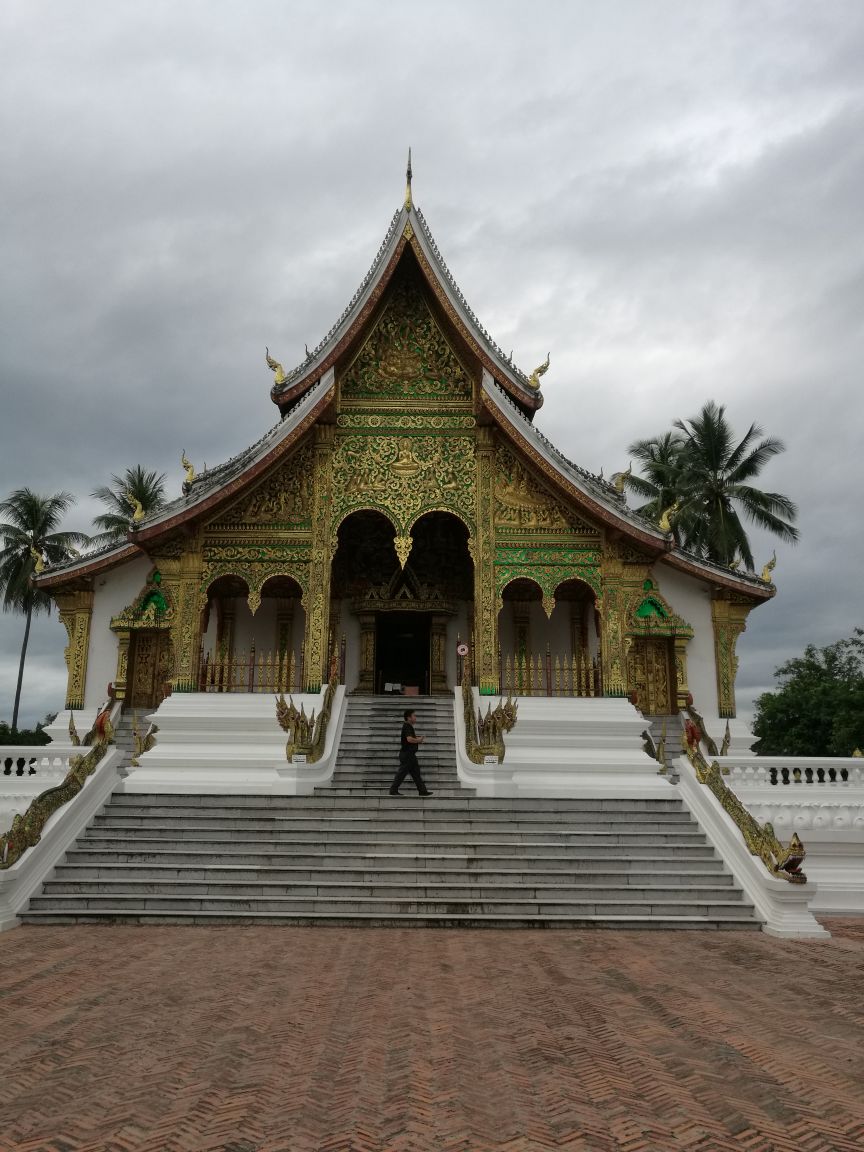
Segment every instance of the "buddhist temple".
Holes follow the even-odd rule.
[[[497,345],[464,299],[413,196],[409,171],[406,194],[361,285],[325,338],[290,371],[266,352],[278,422],[259,441],[222,465],[197,473],[187,459],[182,495],[153,515],[131,517],[127,542],[41,575],[40,585],[54,596],[69,634],[67,708],[93,707],[111,681],[118,698],[137,708],[155,708],[167,692],[316,691],[335,650],[348,693],[449,693],[460,676],[458,645],[469,646],[471,675],[482,694],[627,697],[646,715],[675,713],[692,693],[705,717],[735,717],[735,644],[751,608],[774,595],[770,582],[710,564],[677,548],[672,535],[627,507],[620,476],[608,482],[567,459],[534,425],[550,360],[525,373]]]

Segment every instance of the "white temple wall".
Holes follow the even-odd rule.
[[[111,618],[118,615],[137,598],[144,587],[147,576],[153,567],[152,561],[146,556],[139,556],[95,578],[94,596],[84,700],[85,708],[96,708],[106,697],[107,684],[115,679],[117,668],[117,637],[110,629]]]
[[[719,720],[710,586],[659,561],[652,570],[659,590],[676,613],[694,628],[694,635],[687,646],[688,685],[696,707],[706,720]],[[712,731],[718,731],[716,722]]]

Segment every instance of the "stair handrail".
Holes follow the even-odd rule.
[[[92,728],[83,742],[90,746],[86,754],[69,756],[69,770],[61,783],[40,793],[30,804],[24,813],[16,814],[9,831],[0,836],[0,870],[10,869],[28,849],[38,844],[49,818],[78,794],[115,739],[111,718],[113,710],[119,707],[111,695],[97,715]]]
[[[286,759],[291,762],[295,756],[304,755],[308,763],[316,763],[324,754],[327,732],[331,717],[333,703],[339,682],[339,652],[334,648],[330,663],[330,676],[324,692],[324,697],[317,719],[314,708],[308,717],[303,703],[298,711],[291,694],[286,702],[284,692],[275,698],[277,719],[280,725],[290,736],[286,744]]]
[[[709,763],[700,749],[700,732],[696,724],[688,720],[681,738],[682,748],[691,764],[698,782],[706,785],[738,828],[751,855],[758,856],[771,875],[794,884],[806,884],[807,878],[800,868],[806,856],[806,850],[797,833],[793,832],[788,845],[784,845],[776,835],[771,823],[760,824],[736,795],[725,783],[720,765],[716,759]]]
[[[489,702],[485,717],[479,707],[475,716],[469,656],[465,655],[463,663],[462,690],[465,725],[466,754],[472,763],[481,764],[489,757],[495,756],[499,764],[504,761],[506,750],[503,737],[505,732],[511,731],[517,720],[518,704],[509,693],[505,704],[503,696],[493,711]]]

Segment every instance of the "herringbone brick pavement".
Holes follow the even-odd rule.
[[[0,937],[0,1034],[3,1044],[0,1090],[0,1149],[7,1152],[540,1152],[550,1149],[578,1152],[852,1152],[864,1146],[864,924],[836,921],[831,942],[781,942],[752,933],[471,932],[301,928],[89,926],[22,928]]]

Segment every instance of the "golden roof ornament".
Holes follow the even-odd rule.
[[[626,471],[620,471],[613,474],[610,478],[610,482],[619,495],[623,495],[625,488],[626,478],[632,474],[632,462],[631,460]]]
[[[275,384],[280,385],[286,381],[287,377],[284,371],[282,364],[269,356],[269,348],[265,346],[266,363],[270,369],[275,375]]]
[[[30,548],[30,554],[34,562],[34,571],[37,575],[40,574],[44,571],[45,565],[44,557],[41,551],[36,549],[31,543]]]
[[[191,485],[195,478],[195,468],[187,458],[184,449],[182,453],[180,462],[186,473],[184,485]]]
[[[412,176],[411,149],[409,146],[406,174],[406,189],[404,205],[405,210],[410,210],[412,207]]]
[[[680,509],[679,501],[675,501],[674,503],[662,512],[658,524],[661,531],[669,534],[672,530],[672,523]]]
[[[550,364],[550,354],[547,354],[546,360],[532,372],[527,382],[528,387],[535,391],[539,391],[540,385],[540,378],[548,371]]]
[[[136,524],[143,520],[145,514],[141,502],[127,489],[124,494],[126,501],[133,510],[132,519],[133,524]]]
[[[858,747],[856,747],[851,754],[853,758],[864,758],[864,752]]]
[[[772,554],[772,559],[762,568],[761,578],[764,582],[773,584],[773,579],[772,574],[776,564],[776,549]]]

